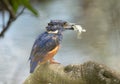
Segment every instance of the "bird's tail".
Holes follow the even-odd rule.
[[[30,73],[33,73],[35,68],[36,68],[36,67],[38,63],[38,61],[34,61],[32,62],[31,60],[30,65]]]

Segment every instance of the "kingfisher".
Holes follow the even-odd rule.
[[[55,55],[58,51],[60,47],[61,42],[63,38],[63,31],[70,30],[74,30],[73,26],[75,25],[74,23],[70,23],[62,20],[51,20],[48,24],[46,28],[46,31],[39,35],[37,39],[35,41],[33,45],[29,59],[30,61],[30,73],[33,73],[34,71],[34,70],[38,64],[39,62],[39,64],[43,64],[47,62],[49,62],[51,64],[58,63],[58,62],[54,60],[54,57]]]

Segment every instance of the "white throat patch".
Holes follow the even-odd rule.
[[[52,33],[57,34],[58,32],[58,30],[54,31],[47,31],[48,33]]]

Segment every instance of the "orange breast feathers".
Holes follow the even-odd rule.
[[[52,61],[54,56],[57,52],[58,51],[60,46],[58,46],[60,45],[56,46],[53,50],[49,51],[43,60],[43,62],[45,62],[49,60],[51,63]]]

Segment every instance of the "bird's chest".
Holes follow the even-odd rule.
[[[62,34],[56,34],[58,35],[54,35],[53,39],[57,41],[59,42],[57,43],[61,43],[61,42],[63,38]]]

